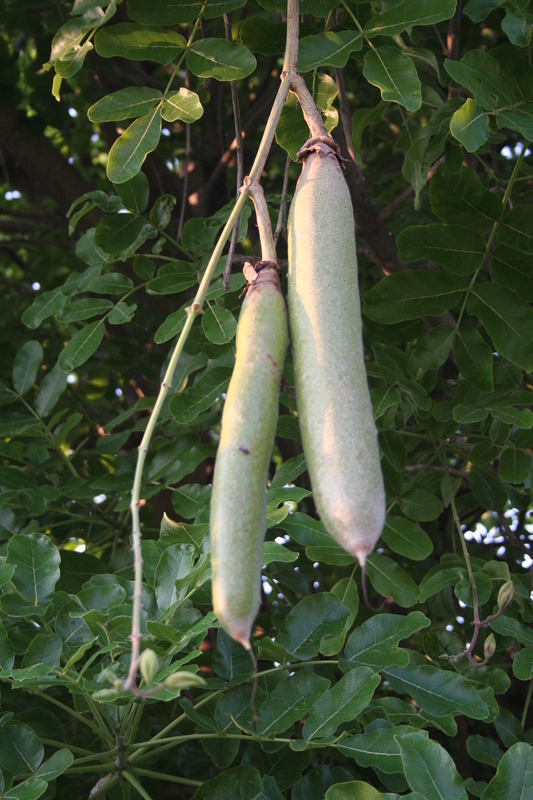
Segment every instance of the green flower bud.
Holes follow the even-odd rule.
[[[93,699],[99,702],[111,702],[116,700],[120,692],[113,688],[114,689],[106,689],[96,692],[92,695]]]
[[[499,591],[497,601],[499,609],[502,611],[509,605],[513,598],[514,592],[514,587],[513,582],[510,580],[504,583],[501,587]]]
[[[186,671],[178,671],[168,676],[164,683],[164,687],[172,691],[178,691],[182,689],[201,686],[205,686],[205,680],[199,675]]]
[[[160,666],[160,661],[156,654],[153,650],[148,648],[142,652],[139,662],[139,666],[142,677],[146,684],[150,685],[152,684]]]
[[[487,661],[493,656],[496,650],[496,641],[493,633],[490,633],[487,637],[484,643],[484,656]]]

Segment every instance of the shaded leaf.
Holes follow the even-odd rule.
[[[105,331],[105,324],[101,321],[96,321],[88,325],[76,333],[68,343],[60,354],[58,361],[59,368],[64,372],[70,372],[85,363],[97,349],[103,339]]]
[[[257,730],[260,736],[270,736],[286,730],[303,716],[329,687],[330,683],[327,679],[323,678],[312,672],[301,670],[295,674],[282,680],[270,694],[260,710],[257,725]]]
[[[34,385],[39,367],[43,360],[43,348],[39,341],[31,340],[25,343],[17,353],[14,362],[12,374],[13,385],[16,392],[21,396],[27,393]]]
[[[252,53],[243,45],[216,38],[205,38],[193,44],[187,58],[187,66],[194,75],[201,78],[214,78],[220,81],[226,81],[239,80],[248,76],[254,71],[257,64],[256,60]]]
[[[414,791],[418,791],[427,800],[467,800],[467,795],[463,781],[456,769],[452,758],[441,745],[418,733],[413,733],[398,739],[405,775],[410,786]]]
[[[405,270],[405,271],[389,275],[383,279],[365,294],[363,301],[363,311],[366,316],[375,321],[384,324],[390,324],[426,316],[437,316],[456,305],[467,287],[461,277],[439,270]]]
[[[390,102],[397,102],[408,110],[413,111],[419,109],[422,103],[421,92],[421,86],[416,69],[411,59],[398,49],[390,47],[379,47],[368,51],[365,55],[363,73],[367,80],[380,89],[383,100]]]
[[[351,670],[332,687],[325,692],[314,705],[302,731],[303,736],[307,739],[334,734],[339,724],[355,719],[369,703],[381,679],[369,669],[364,666]]]
[[[148,153],[152,152],[158,145],[161,133],[161,116],[159,108],[157,107],[134,121],[128,128],[115,142],[109,152],[107,167],[107,175],[110,181],[116,184],[123,183],[134,177],[140,170]]]
[[[148,60],[161,64],[165,64],[173,60],[186,46],[186,41],[180,34],[172,30],[154,26],[123,22],[103,28],[96,33],[94,41],[97,53],[106,58],[117,56],[128,59],[141,61]]]
[[[474,719],[486,719],[489,714],[489,709],[469,681],[457,674],[428,665],[420,666],[390,667],[384,673],[396,692],[411,695],[417,704],[430,714],[436,717],[442,717],[448,714],[463,714]]]

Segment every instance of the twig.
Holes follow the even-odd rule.
[[[301,107],[307,125],[308,125],[311,137],[319,137],[328,136],[328,134],[321,116],[303,78],[295,73],[291,82],[291,93],[295,94]]]
[[[435,466],[428,466],[424,464],[416,464],[412,465],[408,465],[404,468],[404,472],[415,472],[425,470],[432,471],[445,474],[448,473],[455,476],[463,478],[468,478],[470,473],[468,472],[452,468],[444,469],[446,468]]]
[[[231,81],[230,85],[235,127],[235,136],[237,167],[237,198],[242,185],[244,174],[243,142],[241,117],[237,85],[236,81]],[[240,224],[240,215],[236,222],[233,230],[224,272],[223,281],[223,288],[226,292],[229,287],[232,263],[237,242]],[[231,27],[228,15],[224,14],[224,21],[227,41],[232,41]]]
[[[185,161],[183,185],[182,200],[176,238],[177,242],[180,239],[184,223],[185,211],[188,194],[188,189],[189,167],[191,146],[190,125],[188,122],[185,126],[186,140],[186,146]]]
[[[173,376],[184,346],[195,319],[201,312],[214,271],[230,233],[255,184],[262,174],[274,137],[276,128],[286,101],[296,67],[298,35],[298,0],[289,0],[287,41],[283,71],[281,77],[281,83],[273,105],[249,176],[224,227],[204,273],[203,277],[191,306],[187,310],[187,318],[171,357],[155,404],[139,448],[134,478],[130,508],[132,520],[132,547],[134,555],[134,584],[131,639],[132,643],[130,665],[128,675],[123,685],[124,691],[135,685],[140,652],[141,630],[141,598],[143,581],[140,518],[140,492],[144,465],[150,442],[155,429],[160,412],[172,385]]]
[[[263,190],[260,184],[257,182],[250,186],[250,195],[254,204],[258,229],[260,240],[262,260],[277,262],[275,246],[268,209],[265,199]]]
[[[276,246],[279,238],[282,232],[285,228],[286,216],[287,214],[286,199],[288,188],[289,174],[291,159],[289,155],[287,155],[281,198],[277,223],[274,238],[274,245]]]
[[[339,104],[341,121],[348,151],[354,163],[356,161],[356,156],[352,141],[352,120],[350,114],[348,101],[346,93],[343,70],[339,68],[335,68],[335,78],[339,93]]]

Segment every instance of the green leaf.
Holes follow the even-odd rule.
[[[329,680],[323,678],[312,672],[301,670],[292,676],[286,678],[278,684],[263,705],[259,713],[257,724],[257,731],[260,736],[271,736],[286,730],[297,721],[302,718],[328,688],[330,684]]]
[[[233,314],[226,308],[214,304],[208,306],[202,318],[202,328],[208,340],[216,344],[221,345],[230,341],[234,338],[237,328],[237,322]]]
[[[204,110],[198,95],[194,92],[183,87],[176,92],[165,95],[161,110],[161,115],[166,121],[173,122],[177,120],[181,120],[186,123],[193,123],[202,117]]]
[[[507,800],[511,798],[528,798],[533,792],[533,748],[524,742],[517,742],[504,754],[498,766],[497,772],[483,793],[482,800]]]
[[[494,407],[490,409],[493,417],[507,424],[515,425],[521,428],[527,429],[533,427],[533,413],[528,409],[519,410],[510,406],[506,407]]]
[[[226,391],[232,371],[225,367],[214,367],[196,381],[194,385],[172,399],[170,405],[170,412],[178,424],[182,425],[190,423],[202,412],[211,407],[222,395]]]
[[[362,768],[374,767],[387,774],[399,773],[403,771],[399,741],[405,736],[414,732],[413,728],[406,726],[392,726],[379,728],[370,732],[345,738],[340,741],[338,747],[343,754],[353,758]],[[420,733],[419,735],[425,738],[427,734]]]
[[[462,714],[474,719],[486,719],[489,715],[489,709],[470,682],[458,674],[428,665],[423,666],[404,666],[388,668],[384,673],[397,693],[411,695],[417,704],[428,713],[436,717],[443,717],[449,714],[455,715]]]
[[[46,791],[48,784],[43,780],[39,778],[33,778],[33,779],[13,787],[4,794],[2,796],[3,800],[36,800]]]
[[[109,94],[90,107],[87,112],[88,118],[93,122],[101,122],[120,121],[126,119],[132,119],[147,113],[161,100],[162,94],[159,90],[148,87],[129,87]]]
[[[493,9],[502,5],[505,0],[469,0],[464,9],[465,14],[471,19],[476,22],[480,22],[484,20]]]
[[[502,23],[502,27],[512,43],[518,47],[526,47],[530,44],[531,38],[531,28],[533,25],[533,17],[529,14],[518,15],[509,10],[506,15]]]
[[[399,641],[408,638],[415,632],[430,625],[430,621],[422,612],[414,611],[405,616],[394,614],[380,614],[370,618],[357,628],[350,636],[346,644],[345,652],[346,658],[358,665],[370,667],[374,672],[379,672],[392,665],[405,666],[409,663],[407,651],[398,648]]]
[[[499,129],[503,128],[517,131],[530,141],[533,137],[533,104],[529,103],[523,105],[515,111],[499,110],[496,116],[496,122]]]
[[[31,727],[24,723],[9,720],[0,725],[0,767],[5,770],[18,776],[26,776],[31,775],[37,770],[43,759],[44,749],[39,739]]]
[[[397,237],[400,259],[406,263],[423,259],[433,261],[459,275],[468,275],[475,271],[483,263],[486,246],[484,238],[478,233],[461,225],[430,224],[412,226],[404,229]]]
[[[9,670],[14,666],[15,660],[14,648],[3,625],[0,622],[0,670]],[[12,565],[6,565],[2,565],[4,571],[6,567],[10,566],[13,569]],[[2,582],[5,586],[6,580],[5,582],[2,577]],[[12,572],[8,579],[9,581],[12,576]]]
[[[107,216],[103,218],[95,230],[94,239],[96,245],[102,250],[107,253],[116,253],[127,249],[134,243],[146,224],[144,218],[131,214],[118,214],[114,216]]]
[[[187,318],[186,308],[184,305],[183,307],[169,315],[165,321],[159,327],[154,335],[154,341],[158,344],[164,343],[178,334],[182,329]]]
[[[235,798],[235,800],[255,800],[259,798],[263,788],[260,774],[256,769],[250,766],[237,766],[232,769],[226,770],[213,779],[203,783],[193,796],[191,800],[221,800],[225,798]]]
[[[176,204],[176,199],[173,195],[165,194],[157,199],[150,212],[150,221],[152,225],[160,230],[164,230],[170,223],[172,212]]]
[[[345,66],[352,52],[362,50],[362,37],[360,31],[350,30],[335,32],[331,31],[301,38],[299,43],[298,60],[298,72],[303,73],[325,66],[341,68]]]
[[[101,315],[105,313],[114,306],[112,301],[101,298],[97,299],[84,299],[71,303],[56,313],[56,319],[61,323],[66,324],[77,321],[83,321],[92,317]]]
[[[515,91],[515,82],[505,75],[497,59],[482,49],[476,49],[466,53],[460,62],[445,59],[444,65],[446,70],[452,79],[469,91],[478,105],[488,110],[494,110],[499,106],[508,106],[523,98],[520,92]]]
[[[318,737],[334,734],[341,723],[353,720],[366,708],[380,682],[380,677],[364,666],[352,670],[322,695],[314,705],[302,731],[304,738],[308,740]]]
[[[53,290],[44,292],[36,298],[31,306],[25,310],[22,316],[22,322],[28,327],[33,329],[39,327],[42,322],[45,319],[53,315],[66,304],[67,298],[62,292],[60,287]]]
[[[141,171],[128,181],[120,183],[115,186],[117,192],[126,208],[135,214],[140,214],[147,209],[149,198],[149,187],[148,180],[145,174]]]
[[[483,392],[493,392],[493,365],[492,350],[475,327],[461,326],[456,332],[456,337],[454,347],[454,355],[457,365],[465,379],[473,386]]]
[[[39,341],[31,340],[25,343],[17,353],[14,362],[12,374],[13,385],[16,392],[21,396],[27,393],[33,386],[36,380],[38,370],[43,360],[43,348]]]
[[[204,3],[200,0],[128,0],[128,14],[132,20],[142,23],[155,23],[159,25],[172,25],[191,22],[201,13]]]
[[[445,361],[453,345],[453,341],[455,333],[455,329],[444,323],[429,331],[420,341],[411,353],[409,364],[411,374],[415,374],[420,368],[424,371],[438,369]]]
[[[507,504],[507,493],[501,481],[489,470],[477,467],[474,467],[470,472],[468,480],[471,488],[476,499],[485,509],[492,510],[500,510]]]
[[[497,768],[503,754],[498,745],[494,740],[486,736],[476,735],[472,735],[467,738],[467,753],[475,760],[493,767]]]
[[[409,111],[415,111],[420,108],[422,103],[421,92],[421,86],[416,69],[411,59],[398,49],[390,47],[379,47],[368,51],[365,56],[364,61],[363,74],[368,81],[380,89],[383,100],[390,102],[397,102]]]
[[[413,560],[421,561],[428,557],[433,550],[433,543],[427,534],[419,526],[408,520],[402,517],[392,516],[387,516],[386,523],[382,532],[382,538],[393,551]]]
[[[97,32],[94,40],[97,53],[106,59],[115,56],[136,61],[148,60],[164,65],[176,58],[186,46],[186,40],[177,32],[160,27],[125,22],[105,27]]]
[[[456,305],[466,288],[464,281],[459,277],[442,270],[405,270],[405,271],[389,275],[367,292],[363,299],[363,311],[366,316],[375,321],[384,324],[390,324],[426,316],[437,316]]]
[[[137,304],[128,304],[120,300],[108,316],[108,320],[109,324],[114,325],[123,324],[131,321],[137,308]]]
[[[133,288],[133,281],[128,276],[121,273],[108,273],[98,277],[91,281],[88,287],[89,291],[96,293],[109,294],[114,295],[123,294]]]
[[[400,498],[400,506],[404,514],[411,519],[418,521],[431,521],[438,518],[443,509],[442,501],[434,495],[424,490],[415,489],[409,491]]]
[[[468,311],[478,317],[491,337],[497,352],[513,363],[527,370],[533,369],[533,310],[530,305],[519,300],[512,291],[504,287],[489,283],[474,286],[468,305]]]
[[[333,785],[326,791],[325,800],[383,800],[384,795],[369,784],[362,781],[352,781]]]
[[[456,769],[452,758],[441,745],[417,732],[398,738],[405,775],[412,790],[417,791],[427,800],[467,800],[467,795],[463,781]]]
[[[418,587],[408,573],[399,565],[391,559],[378,553],[372,553],[368,558],[366,564],[366,571],[369,579],[376,591],[385,597],[392,597],[397,604],[404,608],[410,607],[418,602]]]
[[[533,301],[533,271],[531,267],[532,256],[528,253],[519,251],[498,243],[491,254],[491,277],[496,284],[508,287],[522,300],[528,302]]]
[[[440,165],[430,182],[430,199],[433,212],[445,223],[463,225],[466,218],[470,229],[480,234],[485,234],[491,229],[495,221],[499,221],[502,217],[503,207],[501,201],[497,195],[487,190],[473,171],[463,166],[457,174],[448,173],[444,165]]]
[[[518,251],[529,254],[533,254],[533,226],[531,222],[531,216],[533,212],[533,206],[529,205],[517,205],[506,213],[498,230],[498,242],[511,248]]]
[[[186,545],[170,545],[163,552],[156,569],[154,579],[154,586],[157,603],[161,611],[167,610],[177,599],[177,594],[175,584],[176,580],[187,576],[193,568],[195,551],[193,547]]]
[[[373,410],[374,419],[377,420],[391,407],[396,407],[400,404],[402,397],[400,390],[397,387],[388,385],[376,388],[370,390],[370,394]]]
[[[73,755],[69,749],[64,748],[54,752],[51,757],[41,764],[35,773],[37,777],[48,782],[54,780],[66,771],[71,765],[74,759]]]
[[[472,99],[468,99],[461,108],[456,111],[453,115],[450,124],[450,131],[454,137],[463,145],[468,152],[474,152],[480,148],[487,141],[489,133],[488,125],[489,119],[487,114]]]
[[[401,435],[395,431],[389,430],[384,430],[379,433],[379,442],[383,454],[397,471],[400,472],[405,468],[407,461],[407,451]]]
[[[58,364],[60,369],[66,373],[70,372],[85,363],[98,348],[104,336],[105,330],[105,324],[101,321],[96,321],[88,325],[76,333],[59,355]]]
[[[276,637],[276,643],[290,653],[302,660],[308,659],[317,655],[322,637],[326,634],[336,635],[342,631],[349,612],[340,602],[336,596],[330,593],[319,593],[304,598],[293,608],[283,622]]]
[[[156,278],[148,282],[146,289],[148,294],[160,295],[180,293],[184,291],[197,283],[197,274],[194,266],[184,262],[176,262],[177,270],[167,274],[161,274]],[[185,314],[185,306],[169,316],[168,320],[172,319],[175,320],[183,314]]]
[[[140,170],[148,153],[152,152],[158,145],[161,133],[161,116],[159,108],[155,108],[134,121],[128,128],[115,142],[109,152],[107,167],[107,177],[115,184],[124,183],[134,177]]]
[[[526,451],[514,448],[505,448],[500,455],[499,468],[499,477],[506,482],[513,484],[520,484],[527,480],[531,471],[531,457]]]
[[[455,12],[456,0],[441,0],[430,5],[424,0],[400,0],[402,1],[370,20],[365,27],[365,34],[370,38],[383,35],[392,37],[415,25],[425,26],[435,24],[451,18]]]
[[[533,645],[519,650],[516,654],[513,661],[513,673],[519,680],[526,681],[533,679]]]
[[[25,668],[38,664],[49,665],[55,667],[59,667],[62,653],[62,639],[56,634],[37,634],[31,641],[25,654],[22,666]]]
[[[194,75],[201,78],[214,78],[220,81],[230,81],[243,79],[249,75],[255,70],[257,62],[252,53],[243,45],[216,38],[205,38],[193,44],[187,58],[187,66]]]
[[[57,549],[48,536],[36,533],[31,533],[27,535],[18,535],[11,538],[8,544],[7,553],[7,563],[15,565],[15,571],[12,581],[18,592],[35,606],[40,606],[50,603],[52,599],[55,585],[59,578],[59,570],[60,556]]]

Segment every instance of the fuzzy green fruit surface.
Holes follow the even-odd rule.
[[[329,146],[322,144],[313,150],[311,141],[291,205],[288,224],[289,254],[288,300],[295,377],[296,396],[302,440],[316,507],[328,532],[348,552],[357,557],[362,565],[380,537],[385,518],[385,496],[379,451],[364,361],[353,212],[349,191],[336,155]]]
[[[288,341],[287,312],[276,269],[266,268],[257,274],[257,278],[249,287],[241,309],[236,338],[236,360],[223,411],[220,437],[215,465],[210,516],[213,608],[222,626],[230,636],[249,650],[252,625],[260,605],[261,567],[263,543],[266,531],[266,486],[277,424],[280,383]]]

